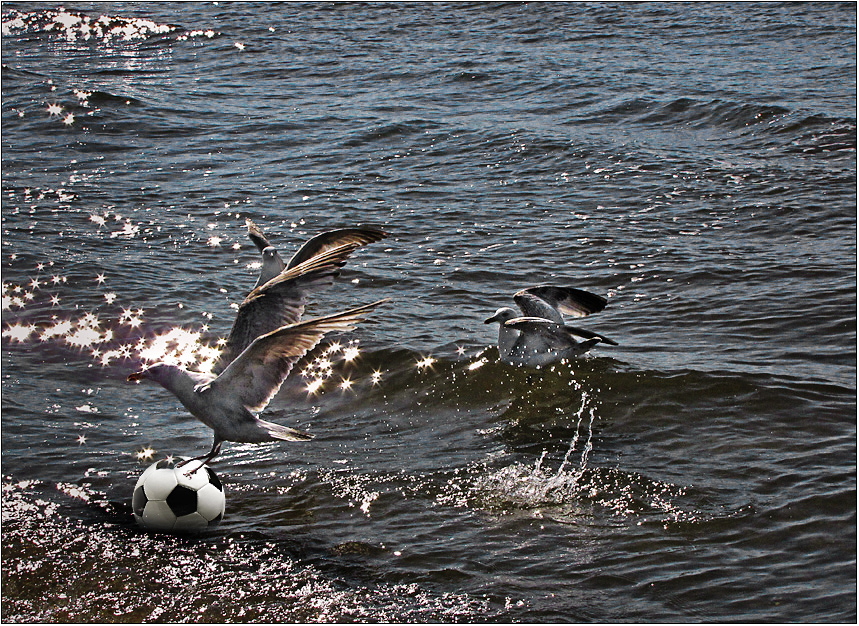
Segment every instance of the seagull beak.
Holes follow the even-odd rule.
[[[144,377],[144,371],[141,371],[130,374],[127,378],[127,381],[132,382],[137,382],[143,379]]]
[[[485,320],[484,319],[484,324],[489,324],[498,321],[497,315],[496,317],[495,315],[491,317]]]

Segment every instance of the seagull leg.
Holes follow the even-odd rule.
[[[198,467],[192,472],[185,472],[189,475],[197,471],[213,459],[220,451],[223,441],[215,437],[212,449],[208,454],[183,461],[176,466],[177,469],[186,465],[194,461],[202,461]]]

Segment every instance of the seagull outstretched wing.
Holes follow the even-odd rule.
[[[297,361],[316,346],[327,333],[352,331],[355,324],[363,319],[376,307],[388,300],[381,300],[376,302],[336,314],[285,326],[258,337],[211,382],[199,388],[200,392],[219,389],[227,390],[251,412],[261,412],[277,392]]]
[[[582,317],[602,311],[607,304],[607,300],[600,296],[580,289],[547,285],[542,285],[521,290],[514,295],[514,300],[526,316],[542,317],[563,323],[563,318],[557,319],[561,314],[573,317]],[[549,310],[555,313],[546,315]]]
[[[277,249],[272,245],[263,232],[249,217],[246,221],[249,236],[261,254],[261,265],[260,274],[255,288],[259,287],[278,275],[286,268],[291,269],[322,253],[334,248],[350,243],[354,243],[361,246],[376,242],[387,237],[388,233],[376,227],[359,227],[339,229],[322,233],[311,238],[295,253],[288,263],[284,263]]]

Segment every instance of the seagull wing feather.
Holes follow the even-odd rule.
[[[571,333],[577,336],[589,339],[596,338],[604,343],[615,346],[619,345],[616,341],[597,333],[579,327],[565,326],[566,329]]]
[[[596,339],[611,345],[619,345],[614,341],[597,333],[580,328],[556,323],[546,319],[530,317],[519,317],[507,321],[504,325],[526,334],[539,335],[549,348],[556,349],[577,343],[574,336],[582,337],[588,339]]]
[[[360,246],[376,242],[389,236],[387,232],[374,227],[359,227],[339,229],[325,232],[315,236],[306,242],[295,254],[286,265],[287,268],[293,268],[330,249],[349,243],[354,243]]]
[[[249,411],[256,412],[262,411],[277,392],[297,361],[316,346],[328,332],[348,332],[373,309],[388,300],[382,300],[337,314],[285,326],[258,337],[236,358],[226,368],[210,385],[233,393]]]
[[[508,320],[504,326],[521,331],[524,343],[533,347],[539,346],[539,350],[562,350],[579,344],[570,331],[563,325],[543,318],[527,317],[521,317]]]
[[[522,312],[526,317],[547,319],[558,324],[564,324],[564,319],[560,312],[546,301],[526,290],[522,290],[514,295],[514,300]]]
[[[545,302],[551,308],[555,309],[561,313],[573,317],[582,317],[602,311],[607,304],[607,300],[601,296],[579,289],[568,287],[560,287],[549,285],[542,285],[525,289],[517,293],[514,297],[519,304],[518,297],[528,295],[533,296]]]

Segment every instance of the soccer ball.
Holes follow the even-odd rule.
[[[207,466],[196,468],[197,462],[192,460],[188,465],[177,468],[174,460],[164,459],[149,466],[138,479],[133,492],[132,505],[135,520],[145,529],[176,532],[190,532],[203,530],[217,525],[223,517],[225,509],[225,499],[224,488],[215,473]]]

